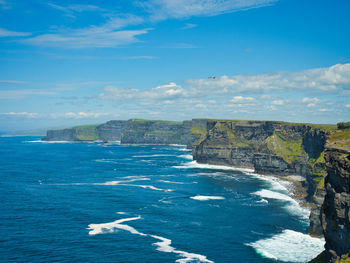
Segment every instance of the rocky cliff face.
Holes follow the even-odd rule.
[[[99,139],[105,142],[112,141],[120,141],[122,136],[122,134],[126,126],[126,121],[114,120],[112,120],[98,126],[97,125],[98,137]]]
[[[47,133],[46,137],[45,137],[41,140],[50,141],[77,141],[76,132],[74,129],[70,128],[71,129],[53,130],[48,130]]]
[[[326,262],[350,262],[350,133],[349,126],[343,125],[342,126],[338,125],[339,130],[331,135],[327,144],[327,148],[325,152],[325,156],[327,171],[327,175],[325,182],[326,195],[324,201],[321,212],[322,225],[326,242]]]
[[[263,174],[284,175],[301,175],[305,180],[303,184],[308,194],[308,200],[313,203],[311,218],[310,234],[315,235],[322,235],[322,230],[319,218],[319,213],[324,194],[320,186],[325,175],[324,147],[327,133],[322,127],[316,127],[312,125],[294,124],[281,122],[263,121],[208,121],[207,128],[207,136],[194,147],[193,152],[194,160],[203,163],[230,165],[241,167],[249,167],[254,168],[256,172]]]
[[[179,144],[183,143],[182,133],[183,134],[182,122],[158,121],[154,121],[138,120],[136,119],[127,121],[126,125],[121,138],[121,143],[126,144]]]

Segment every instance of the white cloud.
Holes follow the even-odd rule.
[[[83,12],[102,11],[108,11],[95,5],[90,5],[78,4],[63,6],[51,3],[48,3],[49,6],[57,10],[59,10],[68,13],[72,12],[76,12],[80,13]]]
[[[322,109],[318,109],[320,110],[318,111],[325,112],[329,111],[329,109],[323,108]]]
[[[20,99],[28,96],[37,95],[52,95],[58,93],[54,90],[56,89],[45,90],[35,89],[23,89],[19,90],[0,90],[0,99]]]
[[[284,101],[280,99],[276,100],[274,100],[270,103],[273,105],[280,105],[278,106],[283,105],[284,105]]]
[[[305,97],[301,100],[303,103],[307,103],[307,107],[316,107],[316,106],[320,101],[320,99],[316,97],[311,98],[307,97]]]
[[[229,92],[233,93],[246,91],[247,92],[253,92],[258,91],[262,92],[271,91],[283,91],[288,90],[292,91],[299,90],[317,90],[333,92],[337,90],[342,90],[349,89],[350,81],[350,64],[337,64],[328,68],[319,68],[291,73],[286,72],[280,73],[253,75],[222,76],[215,79],[196,79],[188,80],[187,83],[191,88],[220,92]]]
[[[250,103],[256,100],[254,99],[256,98],[251,97],[235,96],[234,96],[232,100],[231,98],[231,102],[236,103]]]
[[[317,105],[314,103],[311,103],[307,104],[307,107],[315,107]]]
[[[61,31],[56,33],[44,34],[22,40],[22,42],[39,46],[46,46],[66,48],[101,48],[116,47],[141,41],[136,37],[147,33],[152,29],[148,28],[131,30],[120,30],[130,25],[137,25],[143,22],[143,18],[132,15],[126,15],[124,16],[110,18],[108,22],[100,26],[92,26],[81,29],[73,29]]]
[[[121,109],[130,116],[129,112],[163,112],[178,119],[182,117],[184,119],[192,117],[237,118],[245,118],[250,119],[265,118],[275,119],[278,115],[280,120],[298,121],[297,116],[303,115],[303,120],[316,121],[312,119],[308,119],[307,114],[312,114],[310,109],[306,115],[303,105],[320,110],[317,106],[324,102],[320,96],[332,98],[343,97],[342,91],[350,86],[350,73],[345,70],[350,64],[333,66],[328,68],[300,71],[295,73],[277,73],[242,76],[224,76],[213,79],[204,79],[190,80],[181,85],[173,82],[149,89],[143,89],[123,88],[115,86],[107,86],[98,98],[106,100],[114,100],[116,108]],[[312,90],[307,84],[311,81],[326,85],[332,81],[336,90],[319,90],[316,85]],[[324,72],[333,71],[335,75],[340,75],[336,81],[329,80],[325,81]],[[335,104],[329,106],[329,111],[340,112],[340,107],[345,105]],[[272,86],[274,90],[267,96],[264,89],[270,90]],[[318,74],[310,74],[310,72],[318,72]],[[136,115],[132,117],[140,117]]]
[[[187,24],[180,29],[185,30],[197,27],[197,24],[187,23],[185,23]]]
[[[159,86],[149,90],[143,91],[135,89],[120,88],[111,86],[105,88],[104,93],[100,95],[100,98],[107,99],[117,100],[121,100],[121,101],[126,99],[137,100],[145,101],[162,100],[166,99],[167,100],[186,96],[186,91],[180,86],[173,82]]]
[[[192,16],[211,16],[243,10],[265,6],[277,1],[278,0],[149,0],[147,1],[138,1],[139,6],[143,7],[150,13],[153,20],[162,20],[172,18],[180,19],[183,18],[188,18]]]
[[[321,100],[315,97],[314,98],[304,97],[302,100],[303,103],[317,103]]]
[[[0,113],[0,116],[8,116],[21,117],[32,118],[36,118],[40,115],[38,113],[22,112],[9,112],[5,113]]]
[[[345,107],[350,108],[350,104],[346,104]]]
[[[20,32],[12,31],[2,28],[0,28],[0,37],[18,37],[29,36],[32,34],[28,32]]]
[[[103,116],[110,115],[106,113],[102,113],[86,112],[80,112],[76,113],[72,112],[68,112],[62,115],[64,116],[64,117],[77,119],[84,118],[98,118]]]

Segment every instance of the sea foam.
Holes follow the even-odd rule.
[[[189,197],[192,199],[201,201],[216,200],[224,200],[225,198],[221,196],[209,196],[199,195],[195,195],[197,196]]]
[[[324,239],[314,238],[306,234],[305,234],[291,230],[284,230],[280,233],[275,235],[270,238],[262,239],[252,243],[246,244],[247,245],[253,247],[257,253],[266,258],[273,259],[277,261],[288,262],[307,262],[316,257],[320,253],[324,250]]]
[[[109,223],[95,224],[89,224],[87,229],[90,230],[88,235],[95,235],[108,233],[112,233],[119,229],[120,230],[124,230],[136,235],[147,237],[146,236],[153,238],[159,241],[152,244],[157,246],[156,250],[167,253],[173,253],[178,254],[181,258],[175,261],[181,263],[196,262],[211,263],[215,262],[208,260],[206,256],[194,253],[190,253],[185,251],[178,250],[171,246],[172,241],[169,239],[155,235],[146,234],[138,231],[133,227],[122,223],[141,219],[141,216],[136,217],[121,219]]]
[[[253,195],[255,195],[259,196],[263,198],[285,201],[288,203],[286,207],[285,208],[292,214],[303,217],[304,220],[308,220],[310,212],[307,208],[302,208],[298,202],[291,197],[286,194],[281,193],[264,189],[253,193]]]
[[[173,166],[174,168],[183,169],[191,169],[196,168],[205,169],[224,170],[239,171],[247,173],[251,173],[255,171],[253,169],[245,168],[240,168],[229,166],[220,165],[204,164],[197,163],[196,161],[190,161],[192,162],[184,163],[179,166]]]

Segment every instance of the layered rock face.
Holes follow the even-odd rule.
[[[126,126],[126,121],[112,120],[113,121],[109,121],[106,123],[102,124],[97,127],[98,134],[98,138],[103,141],[105,142],[112,141],[120,141],[122,136],[122,134]]]
[[[76,132],[74,129],[63,129],[61,130],[48,130],[47,133],[46,137],[45,137],[41,140],[50,141],[77,141]]]
[[[127,122],[121,138],[121,143],[126,144],[179,144],[183,143],[182,133],[182,122],[158,121],[132,120],[127,121]]]
[[[350,262],[350,134],[349,125],[338,125],[339,130],[331,135],[327,144],[327,148],[325,153],[325,157],[327,170],[327,175],[325,182],[326,195],[324,201],[321,212],[322,225],[326,242],[326,262]]]
[[[324,150],[327,132],[320,128],[309,125],[267,121],[208,121],[206,138],[193,148],[193,159],[201,163],[218,164],[254,168],[256,172],[264,174],[281,175],[301,175],[305,180],[303,183],[308,193],[308,198],[313,204],[311,219],[310,234],[318,236],[322,235],[322,230],[319,218],[319,213],[321,205],[323,201],[324,191],[321,190],[325,174],[324,159]]]

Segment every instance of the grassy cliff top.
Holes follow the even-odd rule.
[[[327,147],[341,149],[350,151],[350,129],[345,129],[343,130],[337,130],[331,133],[328,137],[327,143]]]
[[[177,121],[173,121],[161,120],[153,120],[137,119],[130,119],[129,121],[137,123],[141,123],[156,122],[165,124],[174,125],[180,125],[184,122]]]
[[[77,139],[84,141],[93,141],[98,139],[98,136],[97,127],[100,125],[96,124],[94,125],[83,125],[74,127],[72,128],[76,130],[76,135]]]
[[[89,125],[83,125],[72,127],[75,129],[82,129],[80,130],[84,129],[87,129],[98,128],[96,127],[100,125],[98,124],[93,124]]]
[[[326,131],[333,131],[337,129],[337,125],[335,124],[321,124],[305,123],[301,123],[289,122],[281,121],[261,120],[246,120],[228,119],[202,119],[205,120],[217,122],[232,122],[239,123],[237,122],[248,123],[274,123],[289,126],[301,126],[305,125],[315,129],[320,129]]]

